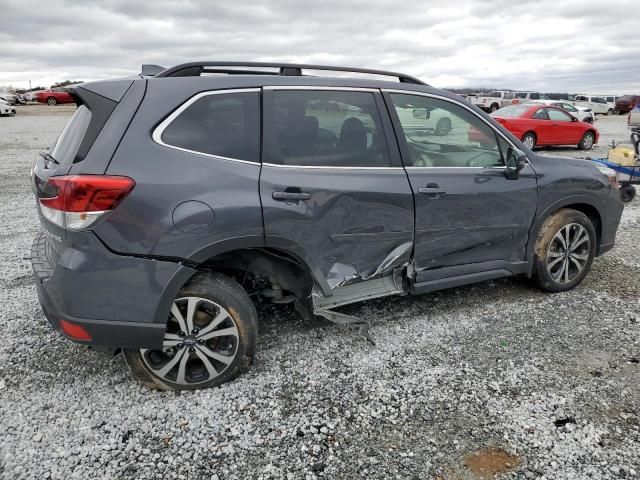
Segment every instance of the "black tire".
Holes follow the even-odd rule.
[[[608,116],[612,116],[614,114],[614,110],[610,108],[610,110],[609,108],[606,114]]]
[[[587,131],[583,136],[580,142],[576,147],[580,150],[588,150],[592,149],[593,146],[595,141],[595,135],[592,131]]]
[[[169,363],[180,352],[189,359],[185,361],[186,369],[195,364],[193,368],[200,375],[205,374],[205,366],[198,357],[202,358],[200,349],[195,353],[198,346],[187,348],[187,337],[183,340],[182,348],[170,347],[176,351],[173,356],[168,356],[164,350],[156,350],[124,349],[124,356],[133,376],[149,388],[160,390],[193,390],[218,386],[235,378],[248,369],[253,360],[258,330],[256,310],[250,298],[242,287],[232,279],[219,273],[196,274],[179,292],[176,302],[191,297],[202,299],[201,304],[212,303],[224,308],[227,316],[224,321],[236,328],[234,335],[235,353],[233,359],[224,367],[220,373],[212,379],[209,371],[206,378],[197,378],[192,382],[180,383],[158,376],[150,367],[150,355],[165,361],[160,368]],[[222,338],[230,336],[219,336],[208,340],[203,344],[211,350],[215,348],[209,342],[220,342]],[[172,313],[168,322],[166,335],[169,335],[169,324],[176,319]],[[181,362],[177,362],[167,375],[176,370]]]
[[[446,118],[441,118],[441,120],[440,118],[436,124],[435,133],[435,134],[439,136],[444,136],[448,134],[451,130],[452,128],[452,124],[450,119]]]
[[[531,132],[526,132],[523,136],[521,140],[525,145],[526,146],[531,150],[536,146],[537,137],[536,137],[535,133]],[[530,138],[530,143],[528,146],[528,142]]]
[[[57,100],[53,97],[48,97],[47,100],[47,104],[51,106],[55,106],[57,104]]]
[[[627,185],[620,187],[620,192],[622,201],[626,203],[630,202],[635,198],[636,192],[635,188],[631,185]]]
[[[596,230],[590,219],[582,212],[571,209],[561,209],[545,220],[538,234],[535,247],[534,258],[534,273],[533,277],[539,287],[548,292],[560,292],[573,289],[582,281],[588,272],[595,256],[597,240]],[[585,232],[588,239],[588,245],[583,241],[577,245],[575,250],[569,250],[569,254],[561,253],[555,248],[563,242],[557,238],[557,234],[563,237],[568,233],[571,245],[580,239]],[[579,261],[584,261],[581,269],[577,268]],[[567,263],[566,276],[564,280],[564,267]],[[575,259],[579,254],[584,260]],[[563,270],[558,277],[559,270]],[[575,254],[574,259],[570,258]],[[579,229],[579,225],[584,231]]]
[[[498,104],[495,103],[491,105],[489,109],[491,113],[492,113],[496,111],[500,108]]]
[[[593,118],[591,117],[586,117],[583,121],[584,123],[593,124]]]

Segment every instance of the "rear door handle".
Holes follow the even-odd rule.
[[[277,201],[284,201],[288,202],[295,201],[301,201],[299,200],[305,201],[311,199],[311,194],[306,192],[300,192],[280,191],[276,191],[272,193],[272,198]]]
[[[429,198],[436,199],[440,197],[438,196],[445,194],[446,190],[440,188],[438,184],[434,183],[428,183],[425,187],[421,187],[417,190],[421,194],[433,195]]]

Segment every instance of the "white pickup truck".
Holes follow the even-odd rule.
[[[482,109],[491,113],[505,106],[513,104],[514,92],[510,91],[494,91],[487,94],[482,93],[474,95],[468,95],[467,98],[470,102]]]

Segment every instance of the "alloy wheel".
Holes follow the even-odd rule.
[[[589,133],[586,133],[583,139],[583,143],[584,149],[588,150],[589,149],[593,146],[593,135]]]
[[[552,279],[559,283],[568,283],[572,281],[580,275],[589,261],[590,247],[590,239],[587,230],[581,225],[577,223],[570,223],[562,227],[554,236],[549,245],[546,257],[546,264],[547,270]]]
[[[211,381],[225,371],[234,361],[239,346],[239,334],[237,326],[233,318],[225,308],[213,301],[198,297],[185,297],[174,300],[164,337],[162,350],[140,349],[142,359],[153,374],[166,381],[182,385],[194,385]]]
[[[535,143],[533,136],[529,135],[528,135],[523,138],[523,143],[528,149],[532,149],[534,147]]]

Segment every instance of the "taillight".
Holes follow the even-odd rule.
[[[46,183],[49,191],[45,196],[40,196],[39,201],[42,214],[49,221],[63,228],[74,230],[86,229],[102,216],[115,208],[129,193],[136,184],[131,178],[119,176],[73,175],[65,176],[50,177]]]

